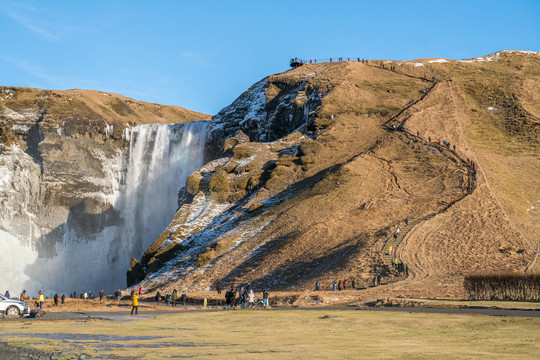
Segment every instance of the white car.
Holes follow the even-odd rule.
[[[28,315],[30,311],[28,304],[23,301],[12,299],[7,298],[0,294],[0,314],[3,314],[15,316]]]

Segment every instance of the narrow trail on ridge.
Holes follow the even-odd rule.
[[[455,150],[451,149],[450,145],[442,145],[438,142],[431,142],[421,137],[419,133],[414,134],[406,126],[407,120],[417,112],[420,111],[417,107],[440,85],[440,81],[435,78],[431,81],[422,77],[405,74],[386,68],[381,69],[431,82],[431,86],[426,87],[419,99],[413,100],[403,108],[384,122],[382,126],[389,131],[398,131],[412,141],[421,143],[427,147],[434,148],[442,155],[467,169],[467,191],[461,196],[456,196],[454,201],[450,202],[439,211],[419,218],[410,217],[407,224],[400,222],[394,226],[394,232],[384,244],[384,246],[380,251],[382,255],[381,259],[386,271],[393,273],[398,276],[386,283],[389,291],[410,288],[410,286],[430,278],[440,270],[437,260],[430,256],[430,249],[433,245],[430,238],[446,223],[452,219],[453,215],[452,207],[473,193],[475,189],[474,182],[474,173],[468,161]],[[392,271],[394,258],[403,261],[408,267],[408,276]],[[394,236],[395,231],[399,227],[401,231]],[[395,255],[389,250],[394,249]]]

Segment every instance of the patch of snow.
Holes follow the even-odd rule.
[[[24,125],[16,124],[12,126],[11,130],[15,132],[22,133],[28,133],[30,126],[26,125]]]
[[[9,119],[17,121],[26,120],[30,120],[34,121],[38,119],[38,115],[35,111],[29,110],[26,111],[22,113],[20,113],[8,108],[5,108],[3,112],[2,111],[2,116],[3,116]]]
[[[414,65],[415,67],[426,66],[422,63],[412,63],[412,65]]]
[[[442,59],[429,60],[428,62],[431,63],[445,63],[449,61],[445,59],[440,58]]]
[[[491,106],[487,108],[490,112],[491,111],[497,110],[497,109]]]

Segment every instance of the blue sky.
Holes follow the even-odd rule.
[[[60,89],[82,88],[114,92],[140,100],[181,106],[213,115],[229,104],[252,84],[268,75],[287,70],[289,58],[361,57],[371,59],[406,59],[440,57],[459,59],[485,55],[503,49],[514,49],[540,51],[540,1],[435,1],[256,1],[53,1],[0,1],[0,85]]]

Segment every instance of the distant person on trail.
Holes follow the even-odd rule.
[[[342,289],[342,283],[341,279],[338,283],[338,291],[341,291]]]
[[[167,292],[166,291],[165,300],[166,306],[169,306],[170,304],[170,294]]]
[[[185,292],[186,291],[182,291],[181,298],[181,302],[182,300],[184,307],[186,304],[187,300],[187,296]]]
[[[374,287],[377,286],[377,276],[374,276],[373,279],[373,285]]]
[[[160,302],[161,300],[161,295],[159,291],[158,290],[155,296],[155,300],[156,302]]]
[[[267,290],[265,288],[263,291],[263,303],[265,307],[268,307],[269,305],[269,294]]]
[[[346,280],[343,280],[343,290],[346,290],[347,283]]]
[[[61,298],[61,306],[62,308],[65,304],[65,295],[63,294]]]
[[[407,217],[405,220],[405,225],[408,226],[409,220]]]
[[[353,290],[354,288],[355,290],[355,280],[352,280],[351,285]]]
[[[142,286],[140,286],[138,292],[139,296],[143,295],[142,294]]]
[[[388,255],[392,255],[392,249],[393,251],[392,246],[389,247],[389,251]]]
[[[337,284],[335,280],[334,280],[332,284],[332,290],[335,291],[337,290]]]
[[[399,236],[400,232],[400,227],[398,226],[396,230],[396,232]]]
[[[221,294],[221,287],[220,283],[217,283],[216,286],[216,290],[218,295]]]
[[[137,294],[133,294],[132,297],[132,307],[131,314],[132,316],[134,311],[135,311],[135,315],[138,315],[138,305],[139,295]]]
[[[104,294],[103,290],[100,290],[99,293],[99,297],[101,303],[103,299],[103,294]]]
[[[451,200],[452,205],[455,201],[455,199],[452,195]]]
[[[317,279],[315,286],[315,290],[318,291],[320,290],[320,284],[318,280]]]
[[[379,275],[381,274],[377,275],[377,284],[380,285],[381,285],[381,275]]]
[[[172,303],[172,307],[176,307],[177,300],[178,298],[177,291],[178,290],[174,289],[171,296]]]
[[[456,146],[454,143],[453,148],[453,150],[456,151]]]
[[[54,302],[53,306],[58,306],[59,297],[58,294],[55,294],[53,298]]]
[[[41,289],[38,293],[38,297],[39,307],[41,311],[43,308],[44,297],[41,291]]]
[[[248,305],[251,309],[252,308],[254,307],[254,293],[252,289],[250,289],[248,295]]]

